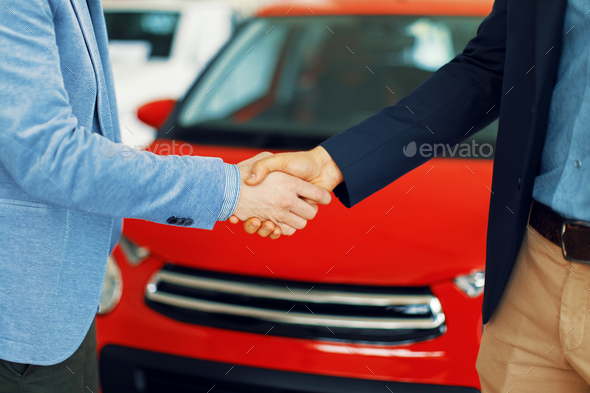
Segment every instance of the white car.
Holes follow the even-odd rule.
[[[168,1],[146,0],[104,0],[103,5],[109,38],[109,47],[113,69],[123,143],[138,148],[146,146],[155,138],[155,130],[140,122],[136,115],[137,108],[148,102],[163,99],[177,99],[182,96],[202,69],[224,44],[231,35],[234,24],[234,12],[229,4],[221,2],[166,0]]]

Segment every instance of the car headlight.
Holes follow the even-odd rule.
[[[457,287],[470,297],[476,297],[482,294],[484,289],[485,277],[485,271],[476,271],[471,274],[457,277],[454,281]]]
[[[146,248],[138,245],[133,242],[124,236],[121,236],[118,243],[121,250],[125,256],[129,264],[133,266],[137,266],[147,259],[149,255],[149,250]]]
[[[114,257],[111,255],[108,259],[105,279],[99,305],[99,314],[105,314],[113,310],[114,308],[119,302],[121,298],[123,285],[121,272]]]

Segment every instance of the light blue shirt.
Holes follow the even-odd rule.
[[[589,8],[588,2],[583,0],[568,0],[564,24],[563,49],[559,66],[557,80],[552,96],[547,133],[542,155],[539,175],[535,179],[533,194],[534,199],[550,207],[567,218],[590,221],[590,39],[590,15],[586,15]]]
[[[219,221],[225,221],[232,215],[238,204],[241,185],[241,176],[237,165],[225,164],[224,162],[225,172],[225,187],[222,207],[217,219]]]

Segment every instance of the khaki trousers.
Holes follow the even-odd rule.
[[[476,366],[482,387],[482,393],[563,392],[589,392],[590,372],[590,265],[568,261],[563,258],[561,248],[553,244],[529,226],[524,239],[511,277],[498,307],[489,322],[485,326]]]

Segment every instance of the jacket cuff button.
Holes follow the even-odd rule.
[[[171,217],[167,219],[167,223],[172,225],[177,224],[178,220],[179,219],[174,216]]]
[[[194,220],[192,219],[186,219],[183,224],[185,226],[190,226],[194,224]]]

